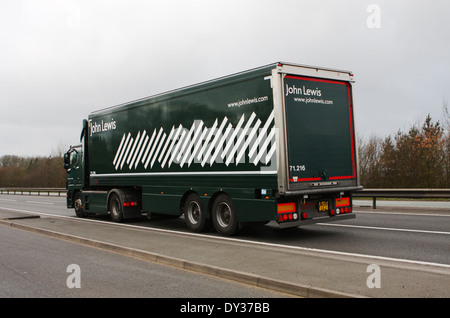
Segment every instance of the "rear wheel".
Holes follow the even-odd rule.
[[[109,210],[112,221],[117,222],[121,222],[123,219],[123,207],[120,198],[116,193],[112,193],[109,200]]]
[[[200,197],[196,194],[192,192],[186,199],[184,206],[184,212],[186,225],[189,230],[196,232],[201,232],[206,230],[209,226],[209,221],[206,217],[206,214],[201,201]]]
[[[212,211],[212,220],[215,228],[217,232],[223,235],[231,236],[237,233],[238,228],[238,224],[236,212],[233,203],[231,199],[228,195],[220,194],[214,201]]]

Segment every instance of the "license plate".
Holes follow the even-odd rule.
[[[318,204],[318,208],[319,212],[323,212],[328,211],[328,201],[319,201]]]

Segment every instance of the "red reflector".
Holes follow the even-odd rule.
[[[307,217],[307,213],[305,212],[301,214],[302,218],[302,219],[306,219]]]
[[[289,203],[285,203],[277,204],[277,212],[280,213],[295,212],[296,210],[295,203],[293,202]]]
[[[350,199],[349,197],[346,197],[342,198],[336,198],[336,207],[338,207],[349,206],[350,204]]]

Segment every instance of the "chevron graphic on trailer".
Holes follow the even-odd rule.
[[[172,126],[170,132],[165,132],[163,128],[155,129],[149,133],[145,130],[137,132],[134,137],[129,133],[124,133],[119,145],[112,163],[116,170],[122,170],[127,167],[131,170],[136,170],[140,164],[146,169],[153,168],[157,162],[161,168],[169,168],[173,165],[189,166],[193,163],[200,163],[202,167],[208,164],[211,166],[216,163],[228,166],[233,162],[237,165],[241,163],[250,162],[256,165],[260,162],[266,165],[271,161],[276,149],[275,139],[276,133],[274,126],[274,112],[272,111],[264,125],[254,112],[246,119],[244,113],[234,128],[225,116],[220,122],[217,118],[211,127],[205,127],[203,120],[195,120],[189,130],[180,124],[178,127]],[[244,157],[247,149],[248,155]]]

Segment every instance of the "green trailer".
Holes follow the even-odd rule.
[[[178,217],[183,215],[187,226],[191,231],[200,232],[213,226],[222,235],[234,235],[242,223],[275,221],[282,228],[352,218],[352,192],[359,190],[352,92],[353,74],[349,72],[285,63],[275,63],[269,65],[93,112],[83,122],[80,145],[71,147],[65,155],[65,167],[68,173],[67,188],[67,208],[74,208],[77,216],[84,217],[90,214],[108,214],[117,222],[144,214],[151,215],[157,214]]]

